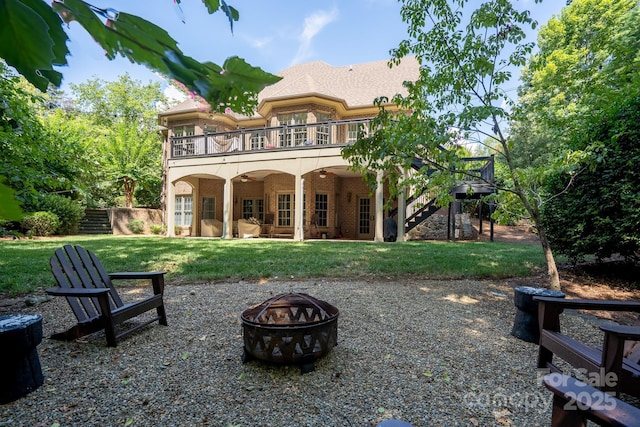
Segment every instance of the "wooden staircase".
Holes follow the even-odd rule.
[[[425,204],[418,210],[414,214],[410,216],[406,219],[405,230],[407,232],[411,230],[417,226],[432,215],[440,209],[435,205],[435,197]]]
[[[451,190],[455,199],[478,198],[491,194],[495,191],[494,184],[494,156],[489,156],[485,157],[473,157],[460,159],[464,162],[482,163],[477,169],[473,169],[466,171],[470,175],[468,179],[461,182]],[[435,199],[426,200],[424,196],[427,192],[427,188],[425,188],[417,194],[408,198],[406,201],[407,206],[415,205],[420,207],[416,209],[414,213],[406,218],[405,227],[407,233],[439,210],[435,203]],[[419,158],[414,158],[411,167],[417,171],[426,167],[431,167],[426,171],[429,176],[438,169],[431,168],[432,164]],[[397,208],[389,211],[389,216],[393,216],[397,214]]]
[[[85,218],[80,223],[78,229],[78,234],[113,234],[108,214],[106,209],[85,209]]]

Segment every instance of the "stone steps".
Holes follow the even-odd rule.
[[[109,218],[106,209],[87,209],[85,212],[85,218],[80,223],[78,229],[78,234],[113,234]]]

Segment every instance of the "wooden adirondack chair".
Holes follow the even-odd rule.
[[[550,297],[533,297],[538,302],[540,333],[538,368],[548,368],[555,373],[561,370],[552,362],[555,355],[566,361],[572,366],[592,375],[597,375],[602,383],[597,387],[606,391],[623,392],[636,397],[640,397],[640,370],[638,349],[636,341],[640,341],[640,326],[629,326],[612,323],[599,326],[604,333],[602,347],[598,348],[588,345],[562,333],[560,327],[560,315],[564,309],[585,310],[624,311],[640,313],[640,302],[636,302],[556,298]]]
[[[52,335],[53,339],[72,340],[105,328],[108,346],[116,347],[118,339],[156,321],[166,326],[167,320],[163,301],[164,271],[146,272],[124,272],[108,274],[95,254],[79,246],[66,245],[56,250],[50,261],[51,270],[59,287],[47,289],[47,293],[54,296],[65,296],[77,319],[78,323],[67,331]],[[112,279],[151,279],[154,294],[140,301],[124,304],[112,283]],[[131,328],[116,333],[116,326],[153,309],[158,315]]]
[[[601,426],[632,427],[640,427],[640,409],[620,400],[615,397],[564,374],[555,373],[544,376],[544,385],[554,393],[551,427],[587,427],[587,419]]]

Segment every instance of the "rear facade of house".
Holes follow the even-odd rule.
[[[279,73],[283,80],[260,91],[256,113],[249,118],[228,110],[221,114],[213,111],[206,105],[190,99],[159,115],[159,121],[165,133],[164,148],[165,204],[168,235],[217,236],[225,238],[259,236],[292,238],[298,240],[313,238],[340,238],[383,241],[383,208],[387,193],[380,173],[377,188],[372,190],[342,156],[341,148],[355,141],[359,134],[368,134],[370,119],[378,114],[375,98],[385,96],[391,99],[396,93],[407,94],[402,82],[417,80],[420,66],[414,58],[405,58],[399,66],[389,67],[386,60],[337,68],[320,61],[295,65]]]

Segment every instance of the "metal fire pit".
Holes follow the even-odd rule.
[[[313,371],[315,361],[329,352],[337,343],[337,320],[340,312],[336,307],[303,293],[285,293],[273,297],[258,305],[249,308],[242,313],[243,337],[244,343],[243,362],[245,363],[255,358],[263,361],[284,364],[300,364],[302,373]]]

